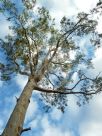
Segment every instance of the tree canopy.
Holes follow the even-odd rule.
[[[72,18],[63,17],[60,22],[60,26],[57,26],[54,18],[50,16],[49,10],[43,7],[39,7],[38,9],[35,9],[35,5],[36,1],[34,0],[29,1],[27,0],[22,0],[20,10],[17,6],[14,1],[8,0],[0,0],[0,12],[6,16],[7,20],[13,24],[8,28],[13,32],[7,35],[4,39],[0,39],[1,50],[5,53],[6,59],[5,63],[1,62],[0,61],[1,80],[8,80],[19,73],[19,74],[29,76],[34,76],[37,84],[36,86],[36,90],[40,91],[43,98],[48,104],[47,105],[57,106],[63,112],[65,107],[67,104],[67,94],[77,95],[80,99],[81,97],[83,102],[88,101],[91,96],[102,91],[102,77],[99,75],[93,78],[89,77],[84,68],[80,67],[81,64],[87,68],[92,68],[92,64],[91,61],[93,56],[87,57],[81,50],[80,43],[80,39],[88,37],[88,44],[92,45],[92,49],[94,53],[96,48],[100,46],[102,34],[98,34],[96,28],[98,23],[93,17],[94,14],[98,14],[102,3],[97,3],[96,7],[89,12],[91,13],[83,13],[85,12],[78,13],[78,15]],[[76,73],[76,79],[72,78]],[[80,105],[80,102],[76,103]],[[74,55],[74,57],[71,56]]]

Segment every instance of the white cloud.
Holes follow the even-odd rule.
[[[102,136],[102,94],[97,94],[99,95],[95,95],[92,100],[90,100],[89,106],[88,104],[85,108],[84,106],[84,110],[88,111],[86,112],[85,113],[82,120],[81,120],[79,128],[80,134],[82,136]],[[93,75],[94,76],[98,74],[98,73],[102,71],[102,48],[98,48],[95,53],[95,58],[92,60],[94,67],[93,71],[92,69],[91,71]]]
[[[17,75],[16,79],[15,79],[21,90],[22,89],[23,89],[27,82],[27,77],[26,76],[18,75]]]
[[[11,30],[9,30],[9,25],[10,27],[11,23],[5,20],[7,19],[3,18],[5,17],[0,15],[1,20],[0,21],[0,37],[3,38],[9,33],[11,34]]]
[[[42,136],[58,136],[56,135],[61,136],[71,136],[71,133],[69,132],[62,132],[58,129],[53,127],[50,127],[44,131]]]
[[[38,120],[39,119],[36,119],[32,120],[29,124],[29,125],[31,128],[32,129],[37,128]]]
[[[77,97],[72,95],[71,95],[69,96],[68,97],[68,107],[70,115],[76,118],[78,115],[80,111],[80,108],[76,105]]]
[[[91,9],[95,7],[98,0],[93,0],[95,1],[91,0],[74,0],[74,3],[79,11],[82,11],[87,12]]]
[[[47,7],[51,12],[53,16],[57,18],[59,21],[59,17],[60,18],[64,16],[71,16],[76,14],[81,11],[88,12],[90,8],[91,9],[95,7],[98,0],[93,0],[95,1],[91,0],[90,1],[88,0],[82,0],[84,1],[80,0],[63,0],[63,2],[58,0],[50,0],[52,1],[46,0],[39,0],[40,5]]]
[[[102,18],[100,17],[99,17],[97,29],[99,33],[102,33]]]
[[[55,107],[51,113],[51,118],[54,120],[60,120],[61,116],[62,116],[62,112],[60,111],[56,108]]]
[[[102,117],[101,119],[102,111],[102,94],[97,94],[99,95],[95,95],[92,100],[91,100],[89,105],[87,106],[89,106],[88,109],[88,116],[91,122],[91,120],[98,122],[101,122],[102,124]]]
[[[81,123],[80,134],[82,136],[102,136],[102,122],[100,123],[95,122],[91,121],[93,122],[86,122],[82,124]]]
[[[60,128],[56,128],[58,127],[52,125],[52,124],[49,123],[47,116],[46,116],[44,117],[43,117],[42,121],[42,125],[43,129],[42,136],[58,136],[56,135],[61,136],[72,136],[72,132],[68,131],[67,132],[63,132]]]
[[[68,16],[66,17],[71,16],[77,14],[76,9],[76,7],[73,0],[72,1],[68,0],[63,0],[63,2],[58,0],[50,0],[52,1],[46,0],[39,0],[39,3],[38,4],[43,6],[47,8],[48,10],[49,8],[50,13],[53,18],[55,18],[55,22],[58,28],[59,26],[60,20],[61,20],[63,16]]]
[[[63,0],[63,4],[62,1],[57,0],[53,0],[53,5],[54,3],[53,8],[54,10],[51,11],[55,11],[57,17],[61,17],[60,16],[62,13],[62,16],[70,16],[76,14],[75,10],[77,9],[75,9],[76,7],[74,3],[74,1],[67,0]],[[59,12],[60,14],[58,14]]]
[[[87,114],[84,114],[82,122],[80,122],[80,129],[79,127],[80,135],[83,136],[102,136],[102,94],[98,94],[100,95],[93,96],[95,97],[91,100],[89,105],[85,107],[87,112],[85,113]]]
[[[72,49],[69,53],[71,60],[74,60],[75,58],[76,52],[73,50]]]
[[[102,48],[98,48],[95,53],[95,57],[92,62],[93,62],[94,68],[93,72],[95,75],[99,73],[100,72],[102,72]]]

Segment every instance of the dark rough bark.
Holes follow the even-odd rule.
[[[24,121],[26,112],[29,104],[30,102],[30,98],[32,94],[32,92],[34,88],[34,82],[33,78],[29,78],[29,79],[25,87],[24,88],[24,89],[19,99],[18,100],[13,112],[12,113],[8,122],[1,136],[20,136],[22,132],[23,128]]]

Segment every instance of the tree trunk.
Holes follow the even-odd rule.
[[[27,83],[25,87],[24,88],[23,92],[22,92],[20,97],[17,101],[17,103],[15,107],[13,112],[12,113],[8,122],[1,136],[20,136],[23,131],[23,127],[25,116],[30,100],[30,98],[32,94],[32,92],[34,88],[34,82],[33,78],[30,78]]]

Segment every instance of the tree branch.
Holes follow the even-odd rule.
[[[63,34],[59,38],[57,42],[55,49],[50,59],[49,59],[48,64],[52,61],[53,58],[54,58],[54,56],[55,56],[59,46],[60,45],[60,42],[64,36],[68,34],[67,39],[71,33],[72,34],[80,26],[78,25],[81,21],[84,20],[89,14],[86,14],[85,17],[82,18],[74,25],[73,28],[64,33],[64,34]],[[69,34],[68,33],[69,33]]]
[[[85,80],[89,78],[83,78],[78,81],[77,82],[70,90],[73,90],[80,82]],[[65,89],[69,90],[69,88],[67,89],[66,87]]]
[[[32,60],[33,58],[33,63],[34,71],[36,71],[36,68],[38,63],[39,53],[37,45],[35,40],[30,36],[30,37],[34,43],[35,49],[36,47],[36,51],[37,53],[33,56]]]
[[[58,65],[66,66],[67,65],[71,65],[71,63],[59,62],[51,61],[51,63]]]
[[[24,132],[31,130],[31,127],[27,128],[26,128],[21,131],[21,134]]]
[[[77,25],[89,15],[87,14],[86,13],[85,17],[81,18],[73,27],[73,28],[69,30],[60,36],[58,40],[57,41],[56,48],[55,46],[54,51],[51,57],[50,58],[49,60],[47,57],[46,57],[42,64],[40,72],[42,78],[42,75],[44,75],[44,73],[48,67],[51,61],[53,60],[54,56],[55,56],[60,44],[60,42],[64,36],[68,34],[69,33],[68,37],[71,33],[72,33],[78,28],[76,27],[80,27]]]
[[[52,72],[49,72],[49,74],[52,74],[57,77],[59,81],[61,81],[60,77],[56,74]]]
[[[46,73],[45,77],[53,87],[54,89],[54,85],[49,78],[49,77]]]
[[[21,71],[19,64],[14,60],[14,63],[17,67],[18,72],[22,75],[30,76],[30,74],[24,71]]]
[[[88,80],[86,79],[93,81],[95,80],[87,77],[84,78],[83,78],[78,81],[77,82],[72,88],[66,88],[62,87],[61,89],[61,87],[54,90],[55,89],[48,89],[37,86],[34,87],[35,90],[42,92],[48,93],[52,93],[65,94],[65,95],[70,94],[74,94],[72,95],[77,94],[89,95],[96,94],[101,91],[102,91],[102,90],[98,91],[100,90],[96,91],[94,90],[84,91],[86,92],[80,91],[71,91],[74,90],[79,83],[84,80]],[[68,90],[68,92],[66,91],[63,90]]]
[[[91,92],[87,91],[88,92],[76,91],[77,92],[72,91],[71,90],[72,89],[66,89],[71,91],[69,91],[70,92],[62,92],[58,90],[47,89],[39,87],[35,86],[37,87],[34,87],[35,90],[45,93],[52,93],[63,94],[67,95],[70,94],[74,94],[72,95],[76,94],[89,95],[96,94],[100,91],[89,91]]]
[[[19,17],[18,16],[18,20],[21,26],[24,31],[25,37],[27,41],[29,53],[29,61],[30,71],[32,75],[33,73],[33,71],[31,61],[31,57],[32,59],[31,54],[30,44],[27,34],[26,29],[23,25]]]
[[[22,25],[22,27],[24,30],[26,39],[28,43],[29,56],[29,60],[30,62],[29,61],[30,65],[29,63],[30,67],[31,74],[33,74],[32,64],[31,63],[31,57],[32,59],[31,54],[30,44],[27,36],[26,30]]]

